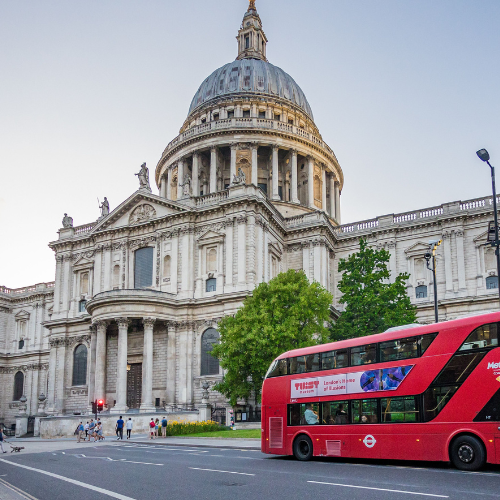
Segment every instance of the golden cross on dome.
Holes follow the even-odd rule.
[[[249,9],[247,10],[256,10],[255,1],[256,0],[249,0]]]

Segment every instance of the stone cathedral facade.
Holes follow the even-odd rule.
[[[337,267],[339,259],[357,250],[360,235],[367,238],[370,244],[390,251],[390,273],[409,272],[408,293],[418,308],[419,321],[433,322],[433,282],[423,256],[430,240],[444,240],[439,248],[437,280],[441,320],[498,308],[496,265],[493,249],[485,245],[488,223],[492,216],[491,198],[449,203],[402,214],[391,214],[352,224],[341,225],[340,197],[345,180],[333,150],[323,141],[304,93],[287,73],[268,62],[266,52],[267,38],[252,0],[237,35],[237,58],[208,75],[196,92],[178,136],[167,145],[152,175],[159,193],[151,192],[148,167],[143,165],[138,175],[140,188],[110,212],[105,203],[99,220],[75,227],[66,215],[57,240],[50,243],[56,259],[55,281],[18,289],[0,288],[0,422],[13,423],[17,414],[69,415],[87,413],[93,400],[103,398],[110,413],[131,411],[153,412],[158,408],[196,408],[201,402],[204,382],[214,383],[222,378],[222,371],[209,352],[218,338],[217,323],[223,316],[235,313],[246,296],[259,284],[289,269],[301,270],[334,294],[334,315],[341,311]],[[226,404],[220,394],[210,392],[211,403]]]

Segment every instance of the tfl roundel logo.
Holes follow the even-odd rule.
[[[371,435],[366,435],[364,439],[363,438],[363,442],[367,448],[372,448],[374,447],[376,443],[376,439]]]

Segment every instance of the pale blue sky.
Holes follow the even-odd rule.
[[[248,4],[247,0],[125,1],[93,0],[0,0],[0,163],[2,175],[0,194],[0,223],[3,243],[0,247],[0,285],[19,287],[54,279],[54,256],[47,243],[56,238],[64,211],[73,217],[76,226],[96,219],[99,214],[97,199],[107,195],[112,209],[138,188],[134,174],[145,160],[152,173],[166,144],[177,135],[197,87],[213,70],[236,58],[236,34]],[[345,174],[342,208],[343,223],[491,194],[489,169],[476,158],[475,151],[486,146],[500,171],[500,1],[492,0],[256,0],[268,40],[268,59],[291,75],[305,92],[324,140],[334,149]]]

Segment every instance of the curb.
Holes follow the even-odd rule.
[[[261,451],[261,445],[245,446],[237,445],[237,443],[225,445],[220,444],[215,442],[212,444],[202,443],[198,444],[178,443],[172,443],[164,442],[160,443],[152,442],[143,442],[139,444],[150,446],[156,446],[154,445],[163,446],[168,446],[191,447],[213,448],[228,449],[250,450],[257,451]]]

